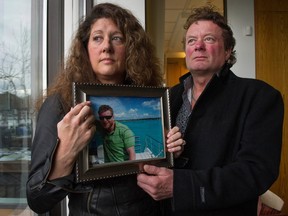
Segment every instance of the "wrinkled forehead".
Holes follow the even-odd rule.
[[[208,20],[200,20],[192,23],[191,24],[187,30],[185,34],[185,35],[194,34],[211,34],[221,36],[223,35],[223,31],[222,28],[212,21]]]

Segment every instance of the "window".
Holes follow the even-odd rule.
[[[37,4],[37,0],[1,0],[0,5],[0,102],[0,199],[0,215],[21,215],[25,216],[34,214],[28,207],[26,199],[26,182],[28,174],[31,154],[30,150],[34,125],[33,106],[33,101],[43,87],[42,83],[42,61],[38,60],[42,57],[41,51],[42,33],[42,15],[43,1]]]

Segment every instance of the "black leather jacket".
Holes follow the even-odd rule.
[[[69,215],[82,216],[89,215],[102,216],[159,216],[160,207],[159,203],[155,201],[137,185],[136,176],[132,175],[106,179],[85,183],[75,183],[73,174],[56,180],[50,181],[47,180],[51,167],[52,160],[57,144],[57,124],[64,116],[63,107],[59,96],[55,95],[47,98],[40,110],[37,121],[36,130],[32,146],[31,168],[26,189],[28,203],[30,208],[37,213],[42,213],[50,211],[56,204],[68,195],[69,199]]]

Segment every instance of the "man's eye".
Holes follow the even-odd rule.
[[[206,41],[210,43],[212,43],[216,40],[215,39],[214,37],[206,37],[205,40]]]
[[[187,44],[192,45],[194,44],[196,40],[191,38],[192,39],[188,39],[187,42]]]

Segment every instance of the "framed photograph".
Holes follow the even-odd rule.
[[[74,106],[84,101],[91,101],[93,112],[95,116],[96,132],[93,138],[84,150],[80,153],[76,163],[76,176],[77,182],[82,182],[100,179],[133,174],[143,172],[144,163],[163,167],[173,167],[173,154],[166,151],[166,146],[165,141],[167,132],[171,129],[170,117],[169,98],[168,88],[164,87],[149,87],[121,85],[110,85],[86,83],[73,83],[74,102]]]

